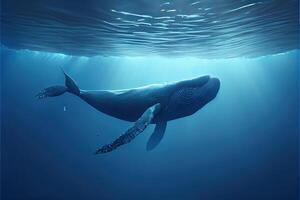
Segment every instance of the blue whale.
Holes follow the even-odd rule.
[[[191,115],[196,112],[216,97],[220,87],[220,83],[219,79],[208,76],[203,76],[192,79],[169,83],[148,85],[143,87],[120,90],[81,90],[70,76],[63,71],[65,78],[65,85],[59,85],[46,88],[39,92],[36,96],[39,99],[58,96],[66,92],[71,93],[79,97],[96,109],[101,112],[119,119],[127,121],[134,122],[134,125],[112,143],[104,145],[96,150],[96,154],[101,153],[106,153],[112,151],[118,147],[131,141],[144,130],[150,124],[156,124],[155,129],[153,133],[150,137],[147,144],[147,150],[152,150],[157,146],[163,137],[167,126],[167,122],[173,120]]]

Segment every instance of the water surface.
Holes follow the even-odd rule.
[[[193,56],[206,59],[211,58],[254,57],[285,52],[298,48],[299,22],[299,2],[295,0],[198,0],[176,0],[172,1],[160,0],[156,1],[142,0],[90,0],[80,1],[58,0],[28,0],[24,1],[14,0],[2,0],[1,23],[2,44],[15,49],[26,49],[60,53],[71,55],[90,56],[100,55],[135,56],[153,55],[180,56]]]

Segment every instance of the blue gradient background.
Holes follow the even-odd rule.
[[[1,115],[2,199],[19,200],[27,199],[60,200],[102,199],[115,200],[131,199],[156,200],[200,200],[298,200],[298,153],[299,63],[299,51],[294,51],[283,54],[251,59],[202,60],[191,57],[176,58],[156,57],[99,57],[89,58],[28,51],[13,51],[1,47],[1,58],[2,108]],[[109,154],[95,156],[93,153],[96,148],[112,140],[127,129],[131,124],[100,113],[76,97],[68,94],[55,98],[37,100],[33,97],[40,89],[64,82],[59,66],[63,66],[68,73],[74,78],[82,89],[115,89],[135,87],[154,83],[179,80],[207,74],[221,78],[221,89],[216,99],[194,115],[169,123],[164,139],[153,152],[146,152],[146,143],[154,127],[150,127],[131,143]]]

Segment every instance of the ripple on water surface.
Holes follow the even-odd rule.
[[[214,1],[202,0],[146,1],[142,0],[128,1],[118,0],[104,1],[86,0],[84,6],[78,2],[64,0],[58,1],[43,1],[43,3],[33,0],[21,2],[16,0],[4,0],[2,4],[1,20],[2,28],[2,44],[10,48],[19,49],[26,49],[61,53],[65,54],[86,56],[105,55],[143,55],[147,54],[184,56],[185,55],[209,58],[253,57],[284,52],[298,48],[299,19],[298,0],[241,1],[233,0],[228,1],[218,0]]]

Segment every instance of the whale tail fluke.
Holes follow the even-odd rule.
[[[65,86],[67,87],[67,91],[76,95],[80,95],[80,90],[75,81],[61,68],[62,71],[65,77]]]
[[[49,87],[44,89],[39,92],[36,96],[39,99],[43,99],[43,98],[59,96],[65,93],[65,92],[69,92],[74,94],[76,95],[80,95],[80,90],[77,85],[75,81],[67,74],[66,74],[62,68],[61,68],[64,74],[65,78],[65,86],[59,85]]]

